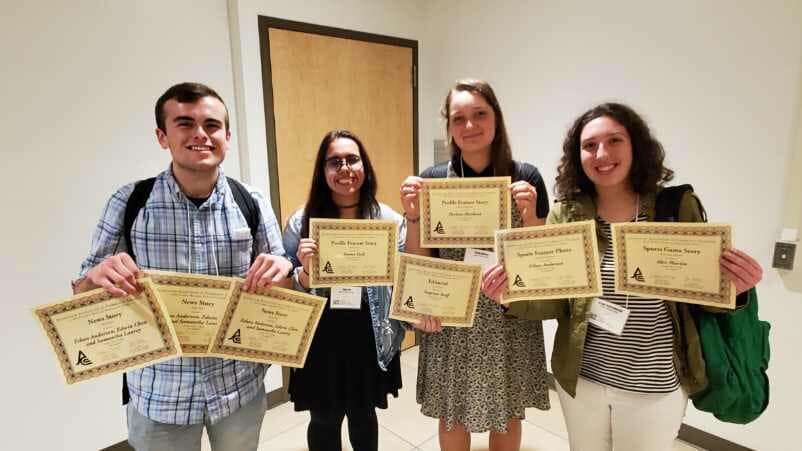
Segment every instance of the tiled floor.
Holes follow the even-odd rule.
[[[415,400],[415,388],[417,372],[418,348],[414,347],[402,353],[401,363],[404,387],[399,394],[399,398],[390,398],[388,410],[378,409],[379,429],[379,450],[404,451],[411,450],[432,451],[439,450],[437,435],[437,421],[422,415]],[[260,451],[297,451],[306,450],[306,430],[309,419],[308,412],[294,412],[291,403],[286,403],[267,412],[261,434]],[[551,391],[551,410],[545,412],[534,409],[527,410],[526,419],[522,425],[522,451],[569,451],[567,436],[557,394]],[[488,433],[472,435],[472,450],[487,450]],[[674,451],[697,451],[697,449],[677,440],[674,447]],[[344,423],[342,436],[343,450],[351,450],[347,437],[347,427]]]

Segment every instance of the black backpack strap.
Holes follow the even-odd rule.
[[[134,222],[139,212],[145,205],[149,197],[155,183],[155,177],[136,182],[133,191],[128,199],[124,213],[123,228],[123,235],[127,252],[135,263],[136,259],[131,237],[131,230]],[[122,379],[122,404],[127,405],[130,399],[130,394],[128,389],[126,373],[123,373]]]
[[[686,192],[693,192],[693,187],[689,184],[682,185],[663,188],[657,195],[655,206],[655,221],[666,222],[677,222],[679,219],[679,212],[681,201]],[[706,212],[699,201],[694,197],[696,200],[704,222],[707,222]]]
[[[131,237],[131,231],[134,222],[139,212],[145,205],[151,193],[155,183],[155,177],[138,181],[135,185],[133,191],[128,199],[124,213],[123,230],[123,235],[128,253],[135,262],[136,260]],[[227,177],[235,201],[245,217],[251,232],[254,243],[254,249],[252,250],[251,261],[255,259],[255,247],[260,215],[258,204],[242,184],[231,178]],[[126,373],[123,373],[122,396],[123,405],[127,404],[131,398],[127,385]]]
[[[136,182],[133,191],[128,199],[124,213],[123,230],[123,236],[127,252],[135,262],[136,260],[131,238],[131,230],[134,222],[139,212],[145,205],[149,197],[155,183],[155,177],[142,180]]]
[[[240,210],[243,214],[246,220],[250,230],[253,242],[253,246],[251,256],[251,262],[253,262],[256,256],[257,233],[260,222],[260,212],[259,207],[256,201],[247,189],[238,181],[230,177],[226,177],[234,199]],[[271,246],[268,241],[268,248]]]

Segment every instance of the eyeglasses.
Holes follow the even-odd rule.
[[[349,155],[348,157],[342,158],[333,157],[325,160],[326,169],[333,172],[339,171],[344,164],[349,169],[353,169],[357,168],[361,166],[361,158],[357,155]]]

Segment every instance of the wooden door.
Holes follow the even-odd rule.
[[[405,176],[417,173],[415,60],[417,47],[415,42],[359,33],[312,27],[310,32],[287,29],[283,21],[284,28],[269,25],[261,30],[263,43],[269,47],[263,50],[263,68],[265,56],[269,58],[268,74],[263,74],[266,91],[271,91],[265,102],[269,148],[271,194],[277,214],[283,223],[306,200],[311,180],[315,155],[323,135],[333,129],[343,128],[352,131],[363,141],[377,175],[379,200],[400,211],[398,189]]]
[[[303,205],[308,195],[316,153],[324,134],[333,129],[347,129],[360,137],[372,162],[378,181],[378,200],[400,212],[399,187],[405,177],[417,173],[417,42],[389,37],[287,21],[260,16],[259,22],[270,184],[272,205],[282,225],[295,210]],[[403,349],[415,344],[415,334],[409,333],[402,345]]]

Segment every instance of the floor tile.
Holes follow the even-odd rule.
[[[423,415],[415,398],[415,393],[417,370],[403,365],[402,370],[403,387],[399,392],[399,398],[388,398],[388,410],[378,409],[377,413],[379,424],[411,443],[415,445],[421,444],[437,434],[437,420]]]
[[[403,351],[401,358],[403,387],[399,392],[399,398],[388,397],[388,410],[376,409],[380,426],[379,435],[379,449],[383,451],[408,451],[412,450],[431,451],[439,450],[439,443],[437,435],[437,420],[423,415],[415,399],[418,355],[418,346]],[[551,410],[526,409],[526,420],[522,422],[522,444],[521,451],[569,451],[567,433],[556,392],[550,391]],[[291,403],[286,403],[267,412],[261,434],[260,451],[299,451],[307,449],[306,432],[309,419],[309,412],[294,412]],[[489,433],[472,434],[472,450],[487,451]],[[701,451],[697,448],[678,440],[674,444],[673,451]],[[344,451],[351,451],[347,433],[347,423],[344,421],[341,438]],[[203,450],[208,451],[208,442],[205,441]]]
[[[541,428],[563,438],[567,438],[568,436],[559,401],[559,397],[555,391],[550,390],[549,395],[551,408],[547,411],[531,408],[526,410],[526,417],[525,421],[533,425]]]
[[[570,451],[567,440],[526,422],[522,422],[522,438],[521,451]],[[488,451],[488,447],[489,433],[471,434],[471,449],[478,451]],[[436,436],[419,446],[420,451],[436,451],[440,450],[438,438]]]
[[[267,440],[261,441],[258,450],[261,451],[304,451],[308,449],[307,444],[306,437],[307,421],[289,429]]]
[[[260,443],[264,442],[300,425],[308,423],[309,419],[309,413],[305,411],[303,412],[295,412],[291,402],[287,402],[267,411],[262,426],[260,434]]]

